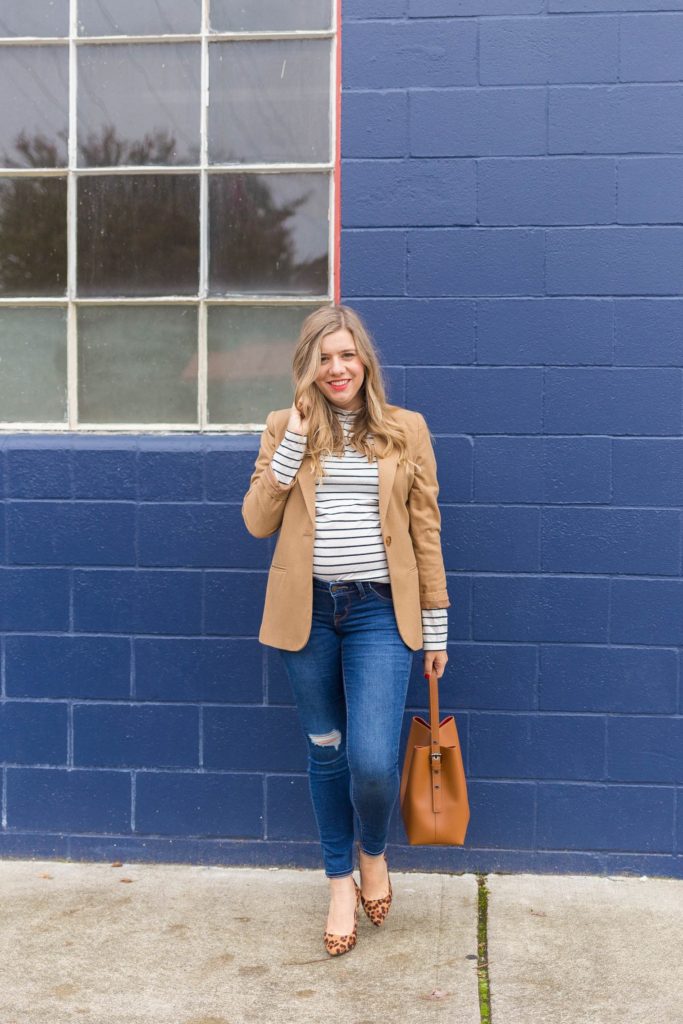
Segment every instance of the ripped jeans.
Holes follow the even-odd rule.
[[[307,738],[309,787],[320,837],[325,874],[329,877],[349,876],[353,870],[354,810],[358,817],[361,849],[369,855],[380,855],[386,848],[389,821],[400,787],[398,759],[401,729],[414,651],[405,644],[397,629],[390,584],[362,581],[324,581],[314,578],[311,634],[305,646],[297,652],[279,649],[293,690],[300,721]]]

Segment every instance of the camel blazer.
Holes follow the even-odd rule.
[[[441,546],[436,463],[427,423],[421,413],[392,405],[388,407],[406,430],[409,457],[422,467],[418,474],[413,466],[398,465],[398,453],[378,458],[379,513],[398,628],[405,643],[414,651],[423,648],[421,608],[446,608],[450,606]],[[308,642],[312,620],[312,575],[316,509],[315,483],[310,455],[305,455],[292,485],[280,484],[269,464],[285,433],[291,410],[287,408],[269,412],[250,485],[242,503],[242,515],[249,533],[262,539],[280,531],[269,570],[259,640],[266,645],[292,651],[301,649]]]

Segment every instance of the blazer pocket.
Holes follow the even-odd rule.
[[[415,564],[408,569],[408,572],[417,572],[418,570],[418,566],[416,562]]]
[[[283,572],[287,572],[287,567],[281,565],[276,563],[272,562],[270,568],[279,571]]]

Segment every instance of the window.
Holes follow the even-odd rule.
[[[18,0],[3,0],[0,16],[0,326],[0,428],[4,430],[240,430],[262,426],[267,410],[291,403],[291,357],[300,324],[310,310],[337,297],[338,266],[335,223],[338,156],[337,91],[339,33],[337,0]]]

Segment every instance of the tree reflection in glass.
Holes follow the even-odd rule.
[[[197,295],[199,284],[199,174],[154,174],[89,175],[86,171],[77,177],[77,295],[84,297],[106,296]],[[210,294],[289,294],[326,295],[328,287],[328,221],[329,177],[325,172],[256,174],[212,172],[209,182]],[[0,180],[0,290],[7,295],[61,295],[66,287],[66,179],[38,177]],[[110,124],[86,141],[88,163],[96,165],[145,164],[174,146],[174,138],[161,130],[138,140],[121,138]],[[54,166],[59,157],[55,144],[41,135],[30,138],[23,134],[14,143],[28,166]]]
[[[198,289],[199,237],[199,175],[132,175],[80,177],[78,183],[78,292],[80,296],[140,296],[182,294],[196,294]]]
[[[47,45],[38,46],[10,45],[0,46],[0,150],[4,166],[28,166],[23,162],[24,152],[16,149],[16,140],[41,136],[55,149],[55,160],[42,166],[67,166],[67,157],[69,57],[67,45]]]
[[[0,179],[0,294],[17,296],[57,296],[65,294],[67,275],[66,240],[66,210],[67,192],[65,178],[34,178]]]
[[[172,140],[172,146],[143,146],[131,154],[135,164],[196,165],[200,156],[200,46],[193,43],[126,44],[122,42],[91,46],[80,46],[78,50],[78,123],[79,165],[104,166],[96,158],[92,145],[108,130],[123,139],[162,139],[167,143]],[[108,165],[124,163],[124,159],[107,160]]]
[[[228,174],[211,176],[209,196],[210,238],[210,290],[212,294],[239,293],[265,293],[326,294],[328,284],[327,242],[328,178],[326,174]]]
[[[141,166],[153,164],[169,164],[173,162],[171,157],[175,147],[175,138],[164,129],[158,129],[144,135],[142,139],[127,141],[118,135],[114,126],[109,124],[102,127],[98,133],[94,132],[89,133],[86,140],[79,143],[79,151],[83,158],[82,163],[88,167],[123,166]]]

